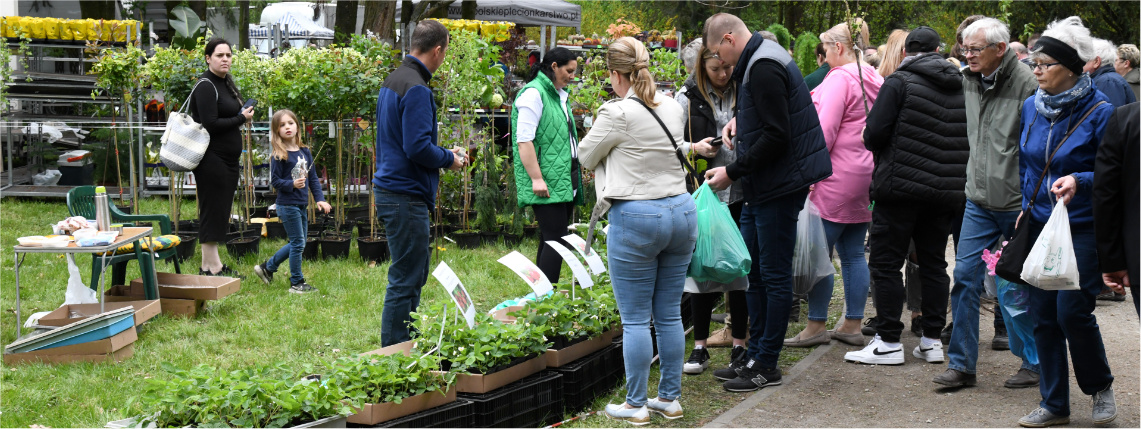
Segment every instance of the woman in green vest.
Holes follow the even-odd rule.
[[[578,160],[578,139],[568,101],[567,84],[574,78],[578,64],[576,55],[566,48],[555,48],[547,52],[543,60],[534,66],[530,81],[519,91],[512,109],[511,124],[515,178],[517,187],[517,202],[520,207],[532,206],[539,225],[541,239],[535,263],[552,283],[558,283],[562,262],[557,252],[545,243],[549,240],[561,241],[566,234],[574,204],[584,204],[585,199],[581,191],[581,175]]]

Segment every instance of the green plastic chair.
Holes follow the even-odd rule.
[[[120,285],[125,284],[126,267],[127,262],[138,259],[138,251],[113,255],[93,255],[92,263],[91,288],[96,290],[104,263],[112,268],[112,285]],[[94,200],[95,194],[95,186],[78,186],[71,189],[67,195],[67,206],[71,216],[82,216],[93,221],[96,217]],[[142,215],[132,215],[121,212],[114,204],[110,204],[111,223],[121,223],[152,222],[158,224],[159,233],[152,233],[152,237],[172,233],[172,225],[167,215],[160,214]],[[173,261],[176,274],[181,272],[175,248],[158,251],[156,255],[156,260],[169,260]],[[147,283],[151,283],[151,276],[146,275],[146,270],[142,270]],[[158,290],[148,284],[147,290]],[[151,297],[147,299],[156,299]]]

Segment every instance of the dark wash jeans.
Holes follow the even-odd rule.
[[[950,278],[946,273],[946,252],[947,242],[955,212],[954,207],[934,205],[929,203],[899,203],[877,202],[869,232],[869,266],[872,280],[875,285],[875,304],[878,321],[877,332],[883,341],[891,343],[899,342],[904,325],[900,319],[906,299],[906,292],[901,271],[908,256],[910,244],[914,240],[921,281],[921,306],[922,315],[919,321],[925,338],[938,339],[946,323]]]
[[[430,243],[429,232],[430,213],[427,203],[420,197],[395,193],[374,187],[376,209],[378,220],[384,224],[392,262],[389,269],[381,322],[381,337],[382,347],[410,340],[409,324],[412,320],[410,313],[416,311],[419,303],[422,289],[428,278],[430,255],[428,249]]]
[[[289,263],[291,286],[304,282],[304,277],[302,273],[302,256],[306,243],[308,225],[307,216],[307,205],[277,205],[278,216],[287,233],[288,243],[277,251],[266,263],[266,269],[270,272],[276,272],[287,258]]]
[[[763,368],[776,368],[788,325],[792,295],[792,266],[798,217],[808,194],[808,187],[801,190],[760,203],[746,203],[741,215],[740,229],[752,259],[752,265],[749,275],[749,287],[746,293],[750,323],[750,338],[748,342],[748,355]]]

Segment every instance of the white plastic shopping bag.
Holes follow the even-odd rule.
[[[1045,290],[1080,290],[1078,269],[1073,247],[1069,223],[1068,212],[1065,205],[1059,201],[1055,206],[1049,219],[1031,249],[1023,266],[1021,278],[1032,285]]]
[[[64,305],[73,304],[78,304],[99,303],[98,298],[95,291],[85,285],[82,281],[78,267],[75,262],[73,254],[67,254],[66,257],[68,264],[69,275],[67,292],[66,292]]]
[[[817,207],[812,203],[810,199],[806,199],[804,206],[799,215],[797,226],[797,236],[793,258],[794,294],[808,294],[816,283],[827,276],[835,274],[835,268],[831,260],[826,236]]]

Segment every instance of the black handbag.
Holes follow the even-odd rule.
[[[1034,189],[1034,193],[1023,212],[1024,219],[1020,220],[1008,242],[1001,250],[1001,255],[996,265],[995,270],[996,275],[1010,282],[1025,285],[1031,285],[1020,277],[1027,258],[1037,238],[1029,232],[1031,222],[1029,217],[1036,199],[1040,187],[1048,173],[1050,164],[1054,156],[1066,141],[1097,107],[1106,102],[1102,101],[1090,108],[1080,120],[1072,127],[1058,144],[1048,158],[1042,173]]]

